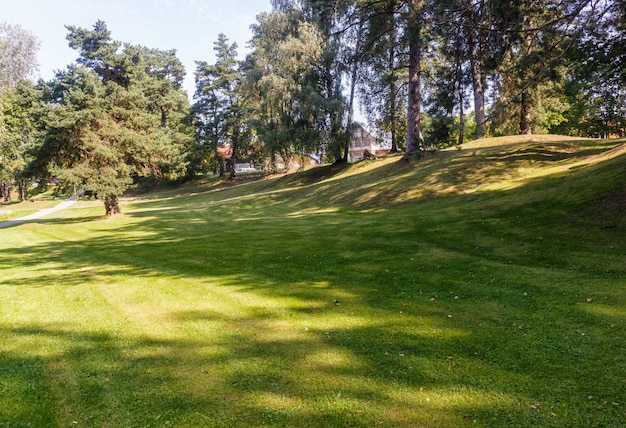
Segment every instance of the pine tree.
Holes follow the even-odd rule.
[[[70,44],[80,52],[76,65],[71,65],[49,82],[41,85],[43,114],[39,124],[44,140],[34,163],[41,173],[56,177],[63,186],[89,189],[103,197],[107,215],[120,213],[119,197],[129,186],[142,180],[152,183],[164,177],[175,178],[184,173],[185,165],[182,154],[190,141],[183,120],[189,107],[181,87],[184,70],[174,51],[161,51],[127,45],[120,51],[121,43],[112,40],[104,22],[98,21],[92,31],[68,26]]]
[[[243,84],[243,76],[240,70],[241,65],[237,58],[237,43],[229,44],[227,37],[221,33],[213,46],[216,53],[216,62],[212,65],[204,61],[197,61],[195,102],[192,111],[197,131],[197,137],[203,153],[200,158],[213,159],[217,162],[220,172],[220,176],[224,176],[228,163],[231,178],[236,177],[236,165],[238,156],[241,149],[245,148],[250,139],[250,129],[247,117],[248,110],[246,97]],[[226,159],[223,153],[225,147],[230,147],[230,157]]]

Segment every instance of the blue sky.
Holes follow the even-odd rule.
[[[39,70],[35,76],[50,80],[55,70],[63,69],[77,58],[77,53],[69,48],[66,38],[67,32],[65,25],[73,25],[91,29],[98,19],[105,21],[114,40],[165,50],[176,49],[178,58],[184,63],[187,73],[185,88],[191,97],[194,88],[193,77],[196,60],[214,61],[213,45],[219,33],[224,33],[231,42],[237,42],[241,59],[247,51],[246,46],[251,37],[250,25],[256,22],[257,14],[271,11],[271,0],[10,0],[4,0],[0,14],[0,22],[19,25],[35,34],[40,40],[41,45],[38,55]]]

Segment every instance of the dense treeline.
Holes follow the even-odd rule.
[[[297,152],[314,154],[330,162],[346,162],[356,106],[360,105],[368,121],[388,137],[392,151],[403,150],[407,159],[430,147],[460,144],[467,139],[515,133],[556,133],[585,136],[620,136],[626,134],[626,1],[618,0],[274,0],[272,12],[260,14],[252,27],[251,52],[241,61],[236,46],[222,33],[214,45],[216,62],[197,61],[195,75],[196,88],[191,103],[182,88],[185,71],[174,50],[164,51],[114,41],[104,22],[98,21],[91,30],[68,25],[67,39],[79,58],[49,81],[31,82],[25,79],[35,66],[32,56],[38,45],[32,35],[18,27],[0,26],[1,85],[0,136],[0,173],[3,200],[8,201],[13,186],[23,199],[32,180],[58,183],[59,188],[86,189],[103,197],[108,214],[119,212],[118,196],[131,185],[151,185],[162,180],[176,180],[209,170],[234,176],[239,158],[271,170]]]

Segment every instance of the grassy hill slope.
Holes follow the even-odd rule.
[[[198,181],[184,187],[124,200],[122,217],[103,218],[101,203],[85,202],[48,218],[0,231],[0,422],[8,426],[372,426],[619,426],[626,417],[626,360],[626,146],[624,141],[573,139],[551,135],[489,139],[430,155],[409,164],[394,156],[345,166],[326,166],[284,176],[240,183]]]

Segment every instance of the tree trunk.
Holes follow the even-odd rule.
[[[529,84],[531,79],[528,69],[524,66],[522,73],[521,80],[521,84],[523,88],[521,92],[520,113],[520,135],[532,135],[531,124],[531,112],[533,100],[531,98],[531,93],[528,86],[523,86]],[[527,57],[531,56],[533,49],[533,38],[530,32],[526,34],[525,47],[525,53]],[[532,19],[528,24],[532,27]]]
[[[230,168],[230,179],[233,180],[235,179],[237,175],[236,171],[237,157],[238,147],[238,143],[236,142],[239,138],[238,133],[234,133],[232,147],[232,154],[230,159],[231,163]]]
[[[458,147],[464,143],[465,129],[465,108],[464,87],[463,56],[461,45],[461,39],[460,28],[454,33],[455,43],[455,62],[456,66],[455,79],[455,89],[457,93],[459,108],[459,133],[457,143]]]
[[[216,157],[218,162],[219,176],[220,178],[225,176],[226,170],[226,159],[224,155],[219,151],[217,147],[216,148]]]
[[[470,29],[468,42],[470,45],[470,65],[474,98],[474,106],[476,125],[475,139],[482,139],[486,137],[486,122],[484,102],[484,80],[482,72],[481,50],[480,46],[473,33],[476,30]]]
[[[167,118],[168,112],[164,107],[160,106],[159,108],[161,113],[161,117],[160,126],[162,128],[166,128],[167,126]]]
[[[348,109],[347,124],[345,134],[346,143],[344,147],[344,157],[347,162],[349,153],[349,148],[351,144],[352,136],[352,128],[354,112],[354,103],[355,91],[357,80],[358,74],[358,63],[355,58],[352,65],[350,85],[350,92],[349,96]],[[359,26],[359,41],[362,26]],[[359,45],[357,42],[357,52]]]
[[[389,85],[389,111],[391,122],[390,121],[391,128],[391,148],[390,153],[398,153],[397,136],[397,116],[396,111],[397,107],[395,66],[396,56],[396,51],[395,28],[394,30],[393,36],[394,38],[393,43],[389,51],[388,64],[389,73],[391,74]],[[390,5],[391,11],[393,11],[393,4]]]
[[[523,91],[521,95],[520,121],[520,135],[532,135],[531,124],[531,109],[530,98],[527,91]]]
[[[105,205],[106,215],[109,216],[119,214],[121,214],[121,209],[119,199],[117,195],[113,194],[110,194],[105,197],[104,203]]]
[[[19,179],[18,182],[18,186],[20,201],[22,202],[26,200],[26,185],[27,187],[26,180],[24,179]]]
[[[422,49],[420,13],[421,5],[421,0],[409,0],[408,38],[409,42],[409,73],[407,121],[407,129],[406,148],[404,158],[407,159],[417,154],[423,150],[422,137],[420,128],[421,112],[421,49]]]
[[[459,108],[459,134],[457,143],[460,147],[464,142],[465,121],[464,104],[463,88],[461,82],[458,82],[458,86]]]
[[[10,187],[7,181],[3,180],[0,185],[0,193],[2,197],[2,202],[7,203],[11,202]]]

